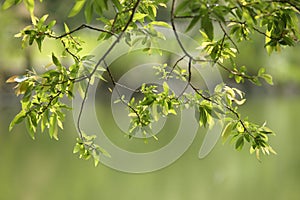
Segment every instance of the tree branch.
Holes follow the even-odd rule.
[[[110,31],[94,27],[86,24],[82,24],[82,25],[76,28],[75,29],[68,32],[59,36],[50,35],[50,37],[52,37],[56,39],[60,39],[67,36],[72,34],[82,29],[86,29],[85,28],[96,31],[101,32],[107,33],[112,35],[116,37],[118,36],[114,33]]]
[[[110,53],[119,42],[123,36],[125,32],[128,28],[133,19],[134,16],[137,10],[138,6],[141,1],[142,0],[137,0],[132,9],[132,12],[129,19],[119,35],[118,35],[116,39],[111,45],[101,58],[99,59],[91,73],[87,76],[82,78],[86,79],[87,77],[88,81],[88,82],[85,93],[80,109],[79,114],[77,120],[77,127],[80,133],[81,139],[83,139],[81,131],[80,122],[83,112],[83,108],[86,100],[91,79],[91,78],[96,71],[97,69],[100,65]]]

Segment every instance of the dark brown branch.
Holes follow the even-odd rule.
[[[190,56],[188,64],[188,81],[182,92],[178,95],[177,99],[181,97],[187,89],[190,84],[191,84],[192,74],[192,59]]]
[[[79,59],[74,53],[73,53],[68,49],[70,48],[67,48],[65,43],[62,39],[61,41],[64,47],[68,54],[69,53],[78,63]]]
[[[56,39],[60,39],[67,36],[72,34],[82,29],[86,29],[85,28],[96,31],[101,32],[107,33],[112,35],[115,36],[116,36],[116,34],[110,31],[109,31],[102,29],[91,26],[86,24],[82,24],[82,25],[66,33],[59,36],[50,35],[50,37],[52,37]]]
[[[198,17],[197,15],[193,16],[195,15],[189,15],[185,16],[174,16],[174,18],[179,19],[187,19],[191,18]]]
[[[168,76],[167,77],[168,80],[170,76],[175,69],[176,67],[179,63],[181,61],[187,56],[185,55],[183,56],[177,60],[171,69]]]
[[[116,91],[122,103],[125,105],[134,112],[137,116],[139,121],[141,121],[141,118],[139,114],[136,109],[123,99],[121,94],[118,89],[117,87],[116,90]],[[122,87],[123,85],[117,83],[114,78],[109,68],[109,67],[105,61],[104,62],[104,63],[110,78],[114,86],[118,85]],[[128,89],[126,86],[125,87]]]
[[[228,68],[224,65],[219,62],[217,62],[215,63],[224,70],[233,75],[236,75],[249,80],[253,80],[255,76],[253,76],[247,75],[243,73],[239,73],[238,71],[232,70]]]
[[[174,0],[172,1],[171,14],[171,23],[173,31],[173,32],[175,35],[175,37],[181,49],[187,57],[192,58],[193,58],[186,50],[183,45],[181,41],[177,32],[176,26],[175,23],[175,4],[176,0]]]
[[[81,139],[84,141],[83,133],[80,126],[80,123],[83,111],[84,105],[86,101],[88,95],[87,95],[89,90],[91,78],[88,78],[88,84],[87,84],[83,99],[81,103],[79,114],[77,120],[77,128],[80,136],[80,140]]]
[[[90,74],[88,76],[80,78],[83,79],[81,80],[88,79],[88,82],[85,93],[80,109],[79,114],[77,120],[77,126],[79,133],[80,131],[81,138],[82,140],[82,135],[80,125],[80,121],[82,116],[83,110],[84,105],[87,97],[87,93],[89,88],[90,82],[93,75],[97,70],[100,65],[110,53],[119,42],[123,36],[125,32],[128,28],[132,22],[133,18],[135,14],[139,4],[141,1],[142,0],[137,0],[132,9],[132,14],[131,14],[129,19],[119,35],[118,35],[116,39],[111,45],[101,58],[98,61],[94,67],[94,68]]]

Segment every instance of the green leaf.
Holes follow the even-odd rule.
[[[258,72],[258,76],[260,76],[264,74],[265,74],[265,68],[260,68]]]
[[[243,80],[245,79],[241,76],[237,75],[235,76],[234,77],[234,78],[237,84],[238,83],[245,81]]]
[[[45,128],[49,126],[49,110],[46,110],[43,114],[41,124],[41,131],[44,132]]]
[[[158,26],[166,27],[167,28],[171,28],[171,25],[165,22],[161,21],[152,21],[150,24]]]
[[[254,149],[252,145],[249,150],[249,153],[252,154],[255,152],[255,147]]]
[[[97,154],[93,155],[95,154],[92,155],[94,160],[94,165],[95,167],[98,166],[98,165],[100,161],[99,155]]]
[[[86,2],[86,0],[76,0],[76,2],[69,14],[68,17],[72,17],[78,14],[81,10]]]
[[[201,17],[201,15],[197,15],[199,16],[194,16],[193,18],[186,29],[186,33],[187,32],[193,28],[200,19]]]
[[[167,83],[165,82],[163,82],[163,90],[165,94],[169,94],[169,87]]]
[[[34,4],[35,6],[34,0],[24,0],[24,3],[27,9],[30,13],[33,19],[34,14],[33,16],[34,8]]]
[[[176,9],[175,14],[177,14],[183,11],[188,7],[190,0],[186,0],[184,1],[183,1],[178,5]]]
[[[52,27],[56,24],[56,20],[52,20],[48,25],[47,28],[48,26],[48,29],[54,28]]]
[[[73,152],[74,154],[79,152],[81,148],[81,145],[83,144],[77,143],[76,143],[73,149]]]
[[[88,2],[85,8],[84,12],[85,18],[87,23],[90,23],[92,20],[94,8],[93,5],[93,1],[88,1]]]
[[[116,7],[119,12],[122,10],[122,6],[119,1],[120,0],[112,0],[113,3]]]
[[[61,66],[61,64],[58,59],[54,54],[53,52],[52,55],[52,60],[53,64],[57,66]]]
[[[241,105],[245,103],[246,101],[246,99],[240,99],[242,100],[234,99],[234,101],[237,105]]]
[[[7,0],[3,3],[2,8],[4,10],[5,10],[9,8],[14,5],[16,5],[22,2],[22,0]]]
[[[264,75],[259,76],[264,79],[268,84],[273,85],[273,80],[271,75],[267,74],[262,74]]]
[[[212,21],[209,17],[209,15],[205,15],[202,19],[201,24],[201,26],[204,31],[207,35],[210,40],[213,40],[214,36],[214,28],[212,22]]]
[[[200,118],[199,122],[200,126],[202,126],[206,127],[208,119],[206,110],[205,110],[203,106],[199,106],[199,110]]]
[[[235,147],[237,150],[241,150],[243,148],[244,142],[244,137],[242,136],[240,136],[237,141],[235,145]]]
[[[25,121],[26,128],[29,134],[34,141],[35,137],[36,128],[33,124],[30,117],[28,116]]]
[[[42,42],[43,38],[39,37],[41,38],[36,38],[36,40],[35,40],[38,46],[39,51],[41,52],[42,50]]]
[[[155,121],[158,121],[159,119],[158,108],[158,104],[157,103],[153,103],[152,108],[152,114]]]
[[[11,131],[16,124],[18,124],[23,121],[26,116],[26,112],[23,110],[21,110],[14,118],[11,122],[9,126],[9,131]]]
[[[133,22],[138,21],[136,20],[140,21],[144,21],[143,20],[147,15],[148,14],[139,13],[135,13],[134,17],[133,18]]]
[[[228,138],[231,133],[233,129],[234,124],[231,122],[229,122],[225,127],[223,130],[222,135],[221,133],[222,137],[222,143],[224,144]]]
[[[107,10],[108,7],[107,0],[96,0],[95,2],[94,0],[95,11],[97,14],[101,16],[103,14],[103,10]]]
[[[52,114],[49,121],[49,134],[50,138],[54,138],[54,139],[58,140],[58,130],[57,121],[57,117]]]
[[[64,28],[66,33],[69,33],[70,32],[69,28],[65,22],[64,24]]]
[[[44,23],[47,19],[49,15],[47,14],[45,15],[43,15],[39,20],[36,26],[40,28],[41,28]]]

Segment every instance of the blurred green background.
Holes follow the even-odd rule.
[[[204,137],[204,130],[200,129],[192,145],[181,158],[171,165],[158,171],[144,174],[129,174],[117,171],[102,165],[95,168],[91,162],[82,161],[71,153],[77,134],[72,117],[71,111],[68,115],[64,131],[60,131],[60,141],[50,140],[47,134],[38,134],[34,142],[26,133],[24,124],[19,125],[9,134],[8,125],[20,108],[17,97],[13,94],[12,85],[5,84],[5,80],[11,75],[24,73],[28,65],[37,68],[46,65],[49,61],[49,55],[37,52],[34,47],[25,51],[20,48],[20,40],[12,37],[29,21],[21,6],[8,11],[0,11],[0,157],[0,199],[20,200],[85,199],[140,199],[149,200],[158,199],[171,200],[226,199],[235,200],[242,199],[246,200],[251,199],[296,200],[300,199],[300,144],[300,122],[300,47],[285,49],[282,53],[269,56],[265,53],[262,46],[263,38],[257,37],[248,45],[241,45],[241,53],[239,63],[247,65],[256,71],[258,67],[266,66],[268,71],[273,75],[275,85],[271,87],[265,85],[257,88],[248,83],[239,87],[247,92],[247,102],[242,110],[243,114],[249,116],[250,120],[262,123],[266,120],[271,128],[277,133],[276,137],[271,137],[271,143],[279,155],[263,157],[260,164],[253,155],[249,155],[247,147],[241,152],[236,152],[232,145],[218,143],[209,156],[201,160],[197,156]],[[58,25],[62,27],[61,22],[67,18],[66,7],[70,1],[48,1],[45,7],[50,10],[50,17],[59,18]],[[83,23],[83,18],[67,19],[71,27]],[[94,49],[92,45],[87,44],[87,51]],[[39,12],[44,15],[44,7],[39,7]],[[57,47],[47,46],[45,52],[49,49]],[[224,75],[224,81],[230,82]],[[103,109],[103,104],[97,106]],[[126,138],[120,136],[123,142]]]

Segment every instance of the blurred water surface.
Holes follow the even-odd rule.
[[[26,132],[23,124],[19,125],[9,134],[8,129],[9,122],[18,110],[17,99],[12,95],[1,96],[0,109],[0,174],[1,180],[0,185],[1,199],[19,200],[86,199],[120,199],[124,200],[135,199],[151,200],[155,199],[174,200],[223,199],[238,200],[267,199],[280,200],[285,199],[298,200],[300,196],[300,155],[299,134],[300,126],[299,122],[300,116],[300,97],[291,97],[287,98],[271,96],[262,96],[250,97],[242,112],[247,114],[251,120],[262,123],[267,120],[269,125],[277,133],[277,137],[271,137],[271,143],[279,154],[275,156],[263,157],[261,164],[256,160],[254,155],[249,155],[247,148],[241,152],[236,152],[230,144],[223,145],[219,142],[209,156],[201,160],[197,158],[198,153],[203,137],[203,129],[199,130],[196,139],[188,150],[181,158],[171,165],[161,170],[144,174],[130,174],[119,172],[102,165],[94,168],[92,162],[82,161],[72,154],[73,144],[77,135],[70,112],[64,131],[60,131],[60,141],[50,140],[47,134],[38,134],[35,141],[31,140]],[[128,140],[120,135],[120,140]],[[142,143],[141,146],[152,145]]]

